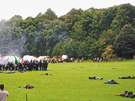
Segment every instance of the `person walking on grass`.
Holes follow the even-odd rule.
[[[2,83],[0,86],[0,101],[6,101],[7,97],[8,95],[9,97],[9,93],[6,91],[4,91],[4,85]]]

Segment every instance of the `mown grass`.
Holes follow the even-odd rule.
[[[118,79],[118,77],[125,76],[135,76],[135,60],[127,60],[129,61],[111,62],[105,62],[95,63],[91,62],[77,63],[63,63],[49,64],[48,69],[48,71],[27,71],[27,73],[4,74],[2,72],[0,75],[0,83],[5,85],[5,90],[9,92],[9,96],[6,101],[26,101],[26,93],[27,95],[27,101],[134,101],[135,99],[135,98],[128,98],[117,96],[114,95],[116,94],[120,94],[124,92],[125,90],[129,91],[133,91],[134,94],[135,92],[135,79]],[[19,86],[24,86],[28,84],[30,84],[37,87],[34,89],[29,89],[19,88]],[[121,84],[105,84],[103,83],[107,81],[112,79],[115,80]],[[91,80],[87,78],[91,76],[95,76],[105,78],[102,80]],[[46,73],[50,73],[54,74],[52,76],[48,75],[38,75],[40,74],[44,74]]]

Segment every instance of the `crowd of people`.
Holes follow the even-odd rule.
[[[74,58],[69,58],[62,60],[64,59],[59,59],[51,58],[53,59],[44,60],[36,61],[38,60],[24,61],[23,65],[21,62],[19,64],[15,64],[11,62],[9,62],[6,64],[4,64],[0,63],[0,71],[5,71],[3,70],[10,71],[15,71],[13,70],[23,71],[30,70],[28,71],[37,70],[47,70],[48,64],[49,63],[57,63],[70,62],[74,62],[75,61]]]
[[[111,58],[107,58],[103,57],[104,58],[100,57],[102,58],[96,57],[98,58],[93,58],[92,61],[95,62],[110,62],[111,60]]]
[[[49,63],[45,60],[41,61],[41,59],[38,63],[38,61],[29,61],[31,62],[27,61],[24,61],[23,65],[22,63],[20,63],[16,65],[11,62],[12,63],[8,62],[8,64],[0,64],[0,71],[3,71],[1,70],[5,71],[4,70],[8,71],[6,70],[11,71],[18,70],[19,71],[23,71],[30,70],[28,71],[37,70],[47,70],[48,64]]]
[[[52,58],[50,62],[50,60],[47,62],[52,63],[57,63],[70,62],[74,62],[74,58],[70,58],[62,59],[56,59]]]

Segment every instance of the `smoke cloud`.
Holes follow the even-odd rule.
[[[26,38],[24,34],[19,32],[19,30],[17,26],[17,22],[13,20],[14,21],[6,21],[8,22],[4,21],[0,21],[0,52],[1,56],[11,56],[15,55],[16,56],[21,57],[21,56],[24,51],[24,45],[26,42]]]

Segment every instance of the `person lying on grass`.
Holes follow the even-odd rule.
[[[27,71],[20,71],[20,73],[27,73]]]
[[[28,89],[37,88],[35,86],[27,85],[25,86],[19,86],[19,88],[24,88]]]
[[[0,71],[0,73],[5,73],[1,71]]]
[[[16,73],[15,71],[9,71],[5,72],[5,74],[9,74]]]
[[[113,80],[109,80],[109,81],[103,83],[106,84],[121,84]]]
[[[120,79],[135,79],[134,75],[133,77],[129,76],[124,76],[122,77],[117,77]]]
[[[116,96],[120,96],[133,98],[135,97],[135,93],[134,95],[132,91],[129,91],[131,92],[126,91],[122,94],[116,94]]]
[[[104,78],[100,77],[89,77],[89,79],[101,79],[102,80]]]
[[[45,74],[39,74],[42,75],[53,75],[51,73],[47,73]]]

